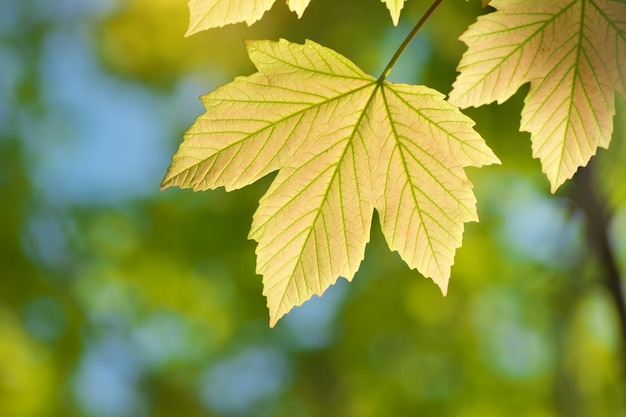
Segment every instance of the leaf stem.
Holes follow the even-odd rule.
[[[386,79],[390,72],[393,67],[401,55],[412,40],[424,24],[430,17],[436,9],[444,0],[435,0],[416,24],[398,48],[394,54],[378,79],[376,83],[380,84]]]

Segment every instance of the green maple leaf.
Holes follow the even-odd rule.
[[[460,38],[469,46],[459,65],[459,75],[450,94],[450,101],[462,107],[478,106],[495,101],[504,102],[523,84],[530,81],[530,88],[522,114],[521,129],[531,133],[533,156],[540,159],[543,170],[550,182],[553,192],[568,179],[596,153],[598,146],[608,148],[613,128],[612,118],[615,112],[615,91],[626,97],[626,2],[606,0],[494,0],[489,4],[496,8],[496,12],[482,16]]]
[[[185,36],[189,36],[200,31],[236,23],[245,22],[250,25],[261,19],[265,12],[269,10],[275,2],[275,0],[189,0],[190,17],[188,30]],[[402,10],[405,0],[380,0],[385,3],[390,12],[394,25],[397,25],[401,9]],[[297,14],[300,19],[311,0],[286,0],[289,9]]]
[[[379,212],[383,232],[392,250],[397,250],[410,267],[433,279],[445,294],[455,251],[461,244],[464,222],[477,220],[474,194],[463,168],[499,162],[473,128],[473,122],[444,100],[442,94],[426,87],[383,82],[368,76],[346,58],[311,41],[301,45],[283,41],[253,41],[247,43],[248,54],[259,71],[247,77],[240,77],[201,98],[207,110],[189,129],[163,181],[162,187],[174,185],[202,190],[224,186],[227,191],[243,187],[274,171],[278,173],[255,213],[249,237],[257,241],[257,272],[262,275],[272,325],[294,306],[299,305],[315,294],[320,294],[341,276],[351,280],[364,256],[374,209]]]

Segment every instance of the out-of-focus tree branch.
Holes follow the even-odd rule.
[[[574,179],[575,185],[575,192],[574,197],[576,203],[584,213],[587,227],[587,231],[590,247],[594,249],[602,266],[605,277],[605,283],[614,302],[618,314],[623,343],[623,349],[626,353],[626,303],[623,286],[616,258],[610,243],[608,234],[609,230],[610,215],[609,211],[598,194],[594,176],[593,162],[586,167],[579,169]]]

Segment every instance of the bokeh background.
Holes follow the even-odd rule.
[[[467,170],[475,184],[481,222],[467,224],[463,247],[457,253],[448,296],[389,251],[375,221],[365,260],[352,283],[341,279],[323,295],[295,309],[270,330],[260,276],[255,274],[254,242],[246,240],[252,214],[271,177],[231,194],[220,190],[201,193],[175,189],[160,191],[158,186],[186,128],[204,111],[197,97],[238,76],[253,72],[241,39],[312,39],[347,56],[367,72],[377,75],[429,3],[422,0],[408,0],[398,27],[393,27],[384,5],[378,0],[314,0],[299,21],[282,0],[255,26],[235,25],[184,38],[188,14],[185,0],[1,0],[0,15],[0,416],[7,417],[385,416],[524,417],[626,416],[626,367],[618,317],[604,282],[603,269],[586,237],[585,218],[573,201],[571,181],[553,196],[536,160],[531,159],[529,135],[517,132],[525,89],[504,105],[467,110],[504,165]],[[440,7],[391,72],[390,80],[425,84],[448,93],[464,46],[456,39],[482,10],[478,0],[449,0]],[[626,266],[626,109],[620,98],[611,151],[600,151],[595,161],[597,191],[612,216],[608,233],[622,272]]]

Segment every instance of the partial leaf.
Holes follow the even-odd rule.
[[[405,1],[406,0],[380,0],[385,3],[390,13],[394,25],[397,26],[399,19],[400,13],[404,5]]]
[[[245,22],[250,25],[261,19],[265,12],[273,6],[275,0],[189,0],[190,17],[189,21],[189,25],[186,36],[205,30],[212,28],[221,27],[230,24]],[[394,26],[397,25],[402,7],[403,8],[405,0],[380,0],[385,3],[390,12]],[[289,9],[297,14],[299,18],[303,16],[304,11],[308,6],[311,0],[286,0]]]
[[[374,209],[379,211],[383,232],[391,248],[397,250],[410,267],[433,279],[445,294],[455,251],[461,244],[464,222],[477,220],[474,194],[463,168],[499,162],[483,140],[472,128],[473,122],[444,100],[442,94],[426,87],[380,82],[367,75],[346,58],[311,41],[301,45],[283,41],[255,41],[247,43],[248,53],[259,72],[247,77],[241,77],[202,98],[208,112],[199,117],[187,132],[163,182],[162,187],[174,185],[202,190],[223,186],[228,190],[243,187],[276,170],[278,174],[262,199],[254,216],[250,237],[257,241],[257,272],[262,275],[272,325],[283,315],[315,294],[320,294],[341,276],[351,281],[363,258]]]
[[[186,36],[189,36],[200,31],[236,23],[245,22],[250,25],[261,19],[265,12],[271,8],[276,0],[189,0],[190,17],[189,21],[189,25]],[[311,0],[286,0],[290,10],[296,12],[300,18]]]
[[[297,14],[298,18],[301,18],[310,1],[311,0],[287,0],[287,2],[289,9]]]
[[[189,0],[189,8],[190,12],[189,25],[186,36],[189,36],[200,31],[212,28],[221,27],[226,25],[245,21],[248,25],[252,25],[256,21],[260,20],[264,13],[271,8],[275,0]]]
[[[553,193],[597,152],[597,146],[608,147],[612,132],[616,90],[626,99],[626,1],[620,0],[493,0],[490,4],[498,11],[481,17],[460,38],[469,46],[459,65],[459,75],[450,94],[450,102],[462,107],[478,106],[495,101],[504,102],[524,83],[530,82],[530,88],[522,114],[521,129],[531,133],[533,156],[541,160],[543,170],[551,183]]]

